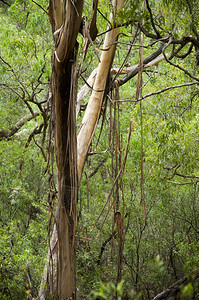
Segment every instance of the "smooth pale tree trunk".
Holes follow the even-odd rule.
[[[117,40],[120,31],[119,27],[107,32],[105,38],[103,46],[103,50],[101,56],[91,96],[89,100],[87,108],[81,124],[79,133],[77,137],[77,146],[78,168],[78,176],[80,182],[81,176],[86,158],[89,147],[91,143],[92,139],[99,117],[103,98],[106,86],[108,75],[114,58]],[[112,12],[110,19],[110,23],[114,25],[114,17],[117,13],[124,5],[124,0],[113,1],[114,16]]]

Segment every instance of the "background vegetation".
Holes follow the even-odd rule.
[[[199,197],[198,188],[199,176],[198,169],[199,139],[198,128],[199,118],[197,85],[186,86],[148,97],[135,105],[137,76],[119,88],[119,94],[110,92],[104,102],[104,108],[88,155],[79,189],[77,232],[77,284],[80,299],[111,299],[116,296],[128,299],[151,299],[181,278],[199,267]],[[0,288],[0,299],[27,299],[31,291],[37,297],[44,266],[52,222],[53,211],[56,203],[56,169],[54,161],[52,130],[50,123],[50,93],[51,57],[53,50],[53,40],[47,13],[48,1],[44,0],[36,1],[0,1],[1,32],[0,72],[1,76],[0,107]],[[159,32],[164,37],[171,33],[177,39],[191,35],[198,26],[198,5],[189,1],[150,1]],[[182,59],[175,57],[172,62],[179,65],[181,69],[165,61],[143,72],[142,96],[159,91],[169,86],[180,85],[198,79],[197,51],[193,49],[188,56]],[[134,39],[135,31],[137,27],[136,19],[144,18],[147,31],[152,30],[149,11],[142,14],[140,1],[128,1],[120,17],[124,23],[132,25],[122,27],[113,67],[119,68],[131,46],[131,51],[125,64],[131,66],[139,63],[139,35]],[[112,185],[121,166],[127,143],[130,120],[134,120],[126,165],[123,175],[118,181],[110,198],[108,196]],[[112,5],[107,5],[107,1],[103,0],[99,2],[97,27],[99,32],[106,30],[107,20]],[[91,45],[82,68],[85,80],[99,63]],[[198,299],[198,281],[181,286],[180,299]],[[123,256],[122,271],[122,282],[117,282],[119,249],[121,245],[119,227],[117,220],[118,213],[122,219],[121,223]],[[141,202],[141,136],[143,137],[144,199],[146,207],[146,219]],[[149,37],[145,37],[144,58],[159,48]],[[77,131],[80,126],[84,107],[88,100],[87,96],[82,104],[82,109],[77,120]],[[79,64],[82,56],[83,38],[79,35]],[[83,14],[89,16],[91,7],[90,2],[86,1]],[[100,34],[95,42],[98,48],[102,43],[104,36]],[[81,76],[78,83],[79,90],[84,83]],[[194,20],[191,14],[188,2],[194,12]],[[172,45],[167,50],[171,53]],[[184,52],[190,48],[186,45]],[[101,211],[106,201],[106,207]]]

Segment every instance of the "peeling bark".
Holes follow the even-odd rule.
[[[56,270],[57,284],[54,278],[50,279],[51,290],[53,297],[68,299],[76,299],[76,268],[75,245],[76,201],[77,203],[77,174],[76,170],[77,166],[76,153],[76,118],[75,114],[76,92],[76,68],[75,64],[77,51],[76,46],[76,40],[80,25],[83,6],[83,0],[78,0],[74,2],[68,0],[63,7],[62,0],[52,0],[49,6],[51,17],[52,31],[54,32],[55,44],[55,50],[52,65],[52,80],[51,78],[53,120],[55,127],[55,149],[57,168],[58,204],[55,219],[58,240],[57,249],[57,272]],[[40,293],[39,297],[45,297],[43,292],[46,287],[40,289]],[[56,238],[56,231],[54,226],[52,238]]]

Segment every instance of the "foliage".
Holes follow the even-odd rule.
[[[35,290],[38,290],[43,269],[47,243],[46,235],[48,216],[46,201],[48,192],[47,177],[44,173],[46,165],[39,149],[30,137],[35,127],[43,121],[39,116],[37,120],[33,120],[23,126],[16,135],[9,140],[4,139],[0,141],[0,180],[1,184],[0,201],[0,226],[1,230],[0,237],[0,299],[26,299],[30,291],[26,264],[28,263]],[[0,106],[1,112],[0,128],[5,130],[13,127],[25,115],[29,113],[27,102],[29,96],[35,102],[43,100],[47,91],[47,84],[50,74],[50,64],[44,66],[45,70],[40,78],[43,82],[37,83],[46,59],[50,60],[51,46],[50,40],[46,35],[46,40],[41,36],[46,34],[43,29],[47,30],[47,20],[41,23],[45,26],[37,32],[38,26],[32,18],[40,17],[40,21],[45,19],[43,15],[34,5],[28,6],[28,2],[24,2],[25,7],[17,0],[5,13],[1,12],[1,62],[0,66],[1,80]],[[37,105],[32,103],[32,110],[37,110]],[[35,141],[40,143],[41,138],[35,137]],[[28,19],[25,25],[25,14]],[[33,94],[38,87],[37,95]],[[28,148],[24,145],[30,145]]]
[[[141,113],[139,102],[135,105],[137,76],[119,88],[119,97],[123,102],[113,102],[117,97],[112,91],[106,91],[109,95],[103,103],[106,113],[100,118],[88,155],[79,189],[77,236],[77,283],[80,299],[107,299],[127,297],[131,299],[150,299],[198,266],[199,251],[198,242],[199,195],[198,190],[198,124],[199,120],[198,103],[198,85],[175,89],[146,98],[142,102],[143,130],[141,134]],[[0,299],[26,299],[30,292],[27,271],[27,260],[37,296],[48,244],[48,205],[49,181],[56,176],[56,170],[47,171],[49,144],[45,116],[49,115],[49,111],[40,112],[41,105],[47,107],[51,67],[50,63],[53,50],[53,45],[48,17],[45,11],[48,4],[45,0],[38,1],[43,10],[32,1],[6,1],[12,5],[6,8],[1,3],[1,54],[0,129],[10,129],[23,117],[33,111],[39,111],[39,116],[33,118],[22,126],[16,134],[8,139],[1,139],[0,158]],[[172,32],[174,39],[180,39],[186,36],[194,35],[194,28],[198,28],[198,10],[193,1],[149,1],[156,27],[161,37],[166,38]],[[149,11],[142,12],[142,4],[137,1],[126,1],[126,6],[118,16],[118,20],[125,24],[118,39],[118,49],[113,63],[113,67],[120,67],[132,45],[132,49],[124,64],[136,65],[139,61],[138,36],[131,45],[138,23],[144,18],[146,30],[155,35]],[[183,59],[176,57],[171,60],[182,69],[163,61],[159,66],[143,70],[143,96],[169,86],[182,84],[194,80],[186,72],[198,77],[198,68],[195,61],[195,49]],[[123,221],[123,254],[122,281],[117,283],[119,238],[115,214],[119,211]],[[84,83],[82,77],[87,78],[98,62],[91,44],[82,67],[82,76],[78,81],[79,89]],[[99,1],[99,11],[97,23],[99,33],[105,31],[108,17],[112,8],[106,1]],[[125,169],[114,188],[112,195],[108,198],[110,190],[124,158],[129,130],[130,119],[134,121]],[[143,135],[144,182],[146,209],[146,221],[143,215],[143,208],[140,204],[141,135]],[[181,287],[181,299],[189,299],[198,293],[198,282]],[[153,46],[151,37],[145,37],[144,58],[157,50],[156,41]],[[85,1],[84,16],[90,16],[91,2]],[[79,65],[82,58],[83,38],[79,36]],[[104,35],[97,38],[94,44],[100,50]],[[42,130],[32,137],[34,130],[39,128],[44,123]],[[187,52],[190,45],[186,45],[179,54]],[[173,49],[171,44],[166,50],[169,56]],[[80,125],[84,111],[76,122]],[[101,215],[99,214],[107,200],[107,204]],[[187,4],[192,4],[192,15]],[[88,97],[83,100],[87,105]],[[183,73],[182,68],[188,71]]]

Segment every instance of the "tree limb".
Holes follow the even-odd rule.
[[[31,114],[29,114],[20,119],[14,126],[9,129],[4,129],[0,130],[0,140],[2,140],[4,138],[8,139],[16,133],[17,133],[22,126],[27,122],[31,120],[35,117],[41,114],[39,113],[41,112],[35,111],[34,112],[34,116]]]
[[[5,1],[3,0],[0,1],[4,3],[2,4],[5,4],[10,7],[11,5]]]
[[[173,296],[180,292],[181,289],[180,289],[182,285],[185,286],[190,282],[193,282],[199,278],[199,269],[198,269],[185,276],[176,282],[164,291],[160,293],[151,300],[161,300],[168,299]]]
[[[141,101],[141,100],[145,99],[154,95],[157,95],[164,92],[169,90],[172,89],[183,87],[188,86],[197,85],[199,84],[198,80],[197,82],[191,82],[183,84],[171,86],[165,88],[156,92],[150,93],[145,96],[142,96],[144,97],[138,99],[137,101]]]
[[[187,4],[189,8],[190,13],[192,18],[192,22],[191,27],[192,25],[192,30],[196,36],[198,41],[199,39],[199,35],[194,25],[195,21],[194,15],[191,4],[189,0],[186,0]]]
[[[180,177],[187,178],[195,179],[199,179],[199,176],[191,175],[186,175],[180,174],[176,172],[175,175]]]
[[[164,56],[165,56],[165,60],[171,65],[177,68],[182,71],[187,75],[193,79],[194,79],[199,82],[199,78],[196,77],[192,75],[192,74],[182,67],[170,61],[167,57],[165,53],[166,48],[172,43],[172,36],[171,38],[167,45],[165,45],[165,48],[164,46],[162,51]]]
[[[33,0],[31,1],[34,3],[40,8],[47,14],[49,13],[40,5],[40,4]]]
[[[109,236],[103,243],[101,247],[100,253],[99,253],[97,261],[97,265],[100,265],[102,256],[106,247],[106,246],[114,237],[117,233],[116,229],[115,231],[112,232]]]
[[[183,182],[185,183],[176,182],[168,180],[166,181],[169,183],[171,183],[177,185],[182,185],[193,184],[193,182]]]
[[[93,86],[97,72],[98,68],[94,69],[84,85],[80,90],[78,93],[77,97],[76,112],[76,116],[77,116],[80,110],[80,105],[82,100],[85,99],[85,98],[89,92],[89,91],[93,90]],[[113,75],[118,74],[116,75],[127,74],[132,73],[133,74],[132,78],[133,77],[138,74],[138,65],[134,65],[134,66],[123,68],[113,68],[110,70],[110,74]],[[165,59],[163,55],[154,59],[151,58],[153,58],[153,54],[149,56],[145,59],[146,63],[148,59],[149,63],[145,64],[143,68],[148,68],[153,66],[157,66],[159,63]],[[131,78],[127,79],[130,80]]]
[[[153,18],[152,11],[149,5],[149,1],[147,0],[146,1],[146,5],[150,15],[151,24],[156,34],[158,39],[160,38],[160,34],[155,25]]]
[[[147,57],[143,60],[143,67],[156,58],[161,54],[164,47],[164,44],[162,44],[159,48],[158,50],[157,50],[153,53]],[[120,86],[124,84],[129,80],[135,76],[137,74],[138,74],[139,69],[139,65],[137,65],[137,67],[121,79],[118,80],[119,87]]]

